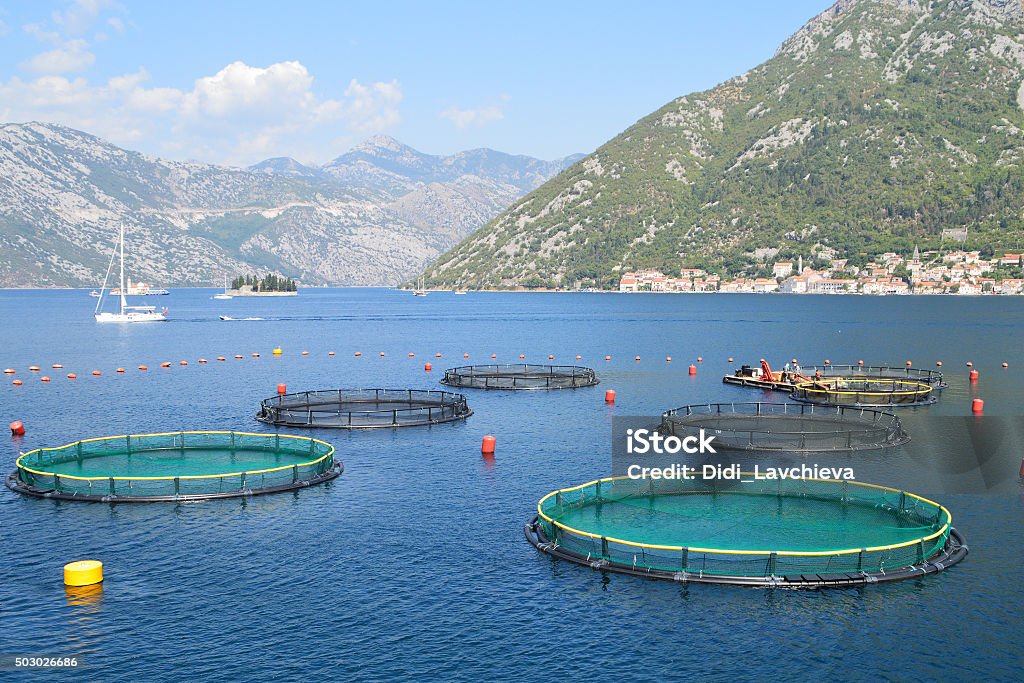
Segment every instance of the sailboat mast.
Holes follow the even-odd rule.
[[[122,221],[120,228],[120,309],[120,313],[123,314],[126,306],[125,289],[124,258],[124,225]]]

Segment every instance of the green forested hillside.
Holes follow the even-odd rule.
[[[904,0],[842,0],[788,39],[771,60],[710,90],[674,99],[529,195],[438,260],[425,274],[430,285],[463,287],[568,286],[591,278],[604,287],[614,283],[622,269],[653,267],[670,274],[691,265],[730,275],[761,273],[774,259],[803,255],[805,259],[846,257],[856,264],[879,252],[959,246],[965,228],[967,247],[1019,250],[1024,244],[1024,39],[1020,1],[966,0],[915,3]]]

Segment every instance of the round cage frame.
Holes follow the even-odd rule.
[[[823,377],[810,381],[799,382],[793,387],[791,395],[794,400],[806,403],[829,406],[848,406],[872,408],[890,408],[928,405],[938,401],[934,385],[910,380],[833,377]]]
[[[946,569],[966,557],[968,549],[962,536],[952,525],[952,516],[945,507],[917,495],[892,488],[851,481],[823,479],[779,479],[759,484],[748,481],[730,486],[716,480],[691,479],[631,479],[627,477],[613,477],[550,493],[539,501],[536,514],[524,527],[525,536],[539,550],[556,557],[603,571],[684,582],[794,588],[846,587],[919,577]],[[679,501],[692,502],[696,493],[717,497],[733,494],[740,497],[765,496],[770,507],[781,505],[784,499],[813,500],[835,505],[839,509],[854,505],[896,517],[908,518],[924,530],[921,536],[893,544],[864,547],[840,547],[814,550],[721,548],[657,544],[604,535],[564,524],[557,519],[562,514],[607,501],[628,500],[630,510],[646,509],[654,497],[675,495]]]
[[[335,389],[290,393],[264,399],[256,420],[277,426],[305,428],[357,429],[394,428],[431,425],[465,419],[473,414],[464,395],[446,391],[403,389]]]
[[[333,458],[335,450],[330,443],[307,437],[281,434],[222,431],[189,431],[101,437],[73,442],[59,447],[37,449],[21,454],[16,462],[16,469],[7,476],[6,485],[15,492],[44,498],[98,502],[155,502],[200,500],[258,495],[308,487],[334,479],[343,472],[343,464]],[[190,452],[224,451],[234,456],[239,453],[268,453],[294,461],[284,465],[254,468],[220,473],[139,475],[129,474],[79,475],[56,471],[61,466],[106,457],[139,456],[151,460],[165,456],[185,457]]]
[[[582,388],[598,385],[599,381],[594,370],[586,367],[571,365],[524,364],[494,364],[462,366],[446,370],[441,383],[451,387],[497,390],[545,390]]]
[[[714,436],[715,449],[759,452],[813,453],[842,452],[895,448],[910,441],[910,436],[903,430],[901,421],[895,414],[866,408],[785,402],[730,402],[686,405],[663,413],[660,430],[663,434],[679,437],[698,436],[701,430]]]

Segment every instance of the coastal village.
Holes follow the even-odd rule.
[[[919,252],[916,248],[910,260],[893,252],[884,253],[862,267],[849,265],[846,259],[833,259],[829,268],[817,270],[804,266],[802,256],[795,261],[776,261],[772,267],[773,277],[724,279],[718,275],[695,268],[682,268],[679,277],[671,277],[654,270],[624,272],[620,278],[619,292],[693,292],[892,295],[926,294],[979,295],[1024,295],[1024,254],[1005,253],[1001,256],[984,257],[980,251],[955,251],[943,254],[937,251]]]

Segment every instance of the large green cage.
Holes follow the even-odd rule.
[[[747,472],[741,480],[691,478],[655,479],[607,478],[552,492],[539,501],[536,517],[525,527],[527,537],[541,551],[598,569],[683,581],[789,587],[851,586],[932,574],[961,560],[968,552],[961,536],[953,529],[951,513],[937,502],[897,489],[851,481],[822,479],[760,479]]]
[[[20,455],[16,462],[16,470],[7,477],[8,488],[24,494],[60,499],[115,502],[148,502],[218,498],[252,495],[306,487],[333,479],[341,474],[343,467],[335,458],[332,444],[312,438],[272,433],[255,433],[224,431],[190,431],[152,434],[111,436],[84,440],[53,448],[40,448]]]

